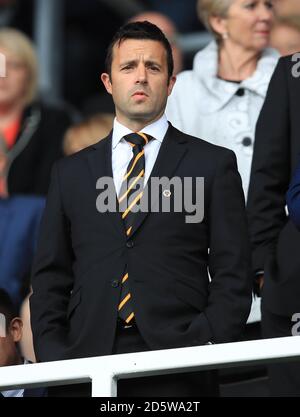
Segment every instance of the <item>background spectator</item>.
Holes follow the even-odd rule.
[[[39,224],[44,204],[44,199],[40,197],[34,196],[15,195],[10,197],[7,195],[6,176],[1,177],[0,171],[0,186],[2,183],[2,195],[0,195],[0,288],[5,289],[9,294],[16,306],[18,306],[28,291],[31,266],[33,258]],[[7,154],[3,151],[5,147],[1,145],[3,142],[0,137],[0,164],[4,167],[7,165]]]
[[[177,41],[177,30],[174,23],[172,21],[168,16],[161,13],[150,11],[146,11],[136,15],[129,19],[129,22],[140,21],[148,21],[158,26],[162,30],[169,41],[171,45],[174,63],[174,73],[175,75],[180,72],[183,68],[183,54]]]
[[[5,330],[4,328],[5,337],[0,337],[0,366],[10,366],[14,365],[29,364],[28,360],[23,358],[19,351],[18,345],[22,337],[22,332],[23,324],[21,318],[17,316],[12,302],[8,294],[2,289],[0,289],[0,312],[5,318]],[[46,389],[42,388],[38,388],[34,389],[18,389],[0,392],[0,397],[38,397],[46,395]]]
[[[270,42],[271,46],[278,50],[281,55],[284,56],[292,54],[300,51],[300,14],[298,15],[294,15],[280,16],[276,19],[276,23],[272,29]]]
[[[64,155],[70,155],[81,150],[82,149],[97,142],[101,139],[108,135],[108,134],[112,128],[113,124],[114,115],[108,114],[98,114],[75,125],[69,128],[66,133],[64,138],[63,145]]]
[[[299,161],[300,147],[299,101],[300,89],[299,79],[295,65],[300,66],[288,56],[280,59],[272,77],[264,105],[257,123],[255,145],[248,199],[249,225],[253,251],[253,270],[256,279],[262,288],[262,324],[263,336],[268,338],[292,336],[293,314],[300,311],[299,295],[300,291],[300,283],[299,279],[300,269],[299,249],[300,245],[300,234],[288,215],[286,209],[286,195],[291,179]],[[269,383],[272,396],[300,396],[300,363],[295,361],[270,364],[268,368],[269,372]]]
[[[51,168],[54,161],[62,155],[62,139],[65,131],[72,121],[71,115],[65,109],[50,107],[37,101],[37,87],[38,67],[36,55],[32,42],[22,33],[14,29],[0,29],[0,53],[4,54],[6,58],[7,77],[0,77],[0,131],[6,143],[8,150],[7,180],[9,193],[46,194],[48,187]]]
[[[245,195],[247,194],[253,149],[255,124],[264,100],[269,82],[278,58],[277,52],[266,48],[269,42],[274,15],[271,3],[267,3],[262,0],[255,2],[253,8],[247,8],[243,0],[232,0],[228,2],[220,2],[216,0],[198,0],[198,12],[208,29],[214,34],[215,38],[206,48],[196,54],[193,69],[179,74],[172,93],[168,100],[167,111],[168,119],[178,128],[189,134],[202,138],[210,142],[230,148],[235,152],[243,184]]]
[[[144,3],[150,8],[169,17],[174,23],[180,32],[191,32],[196,30],[203,29],[203,27],[195,15],[195,11],[197,0],[184,0],[186,1],[178,0],[145,0]]]
[[[278,16],[295,15],[299,15],[300,13],[300,4],[299,0],[274,0],[274,4],[276,13]]]
[[[198,0],[198,12],[207,27],[214,35],[215,39],[203,50],[196,54],[193,69],[179,74],[172,93],[168,100],[166,112],[169,120],[178,128],[187,133],[233,150],[236,154],[239,171],[241,175],[245,196],[247,195],[253,150],[255,125],[264,100],[269,82],[278,58],[278,52],[266,48],[269,43],[270,32],[274,17],[272,5],[262,0],[255,2],[253,8],[246,8],[244,0],[232,0],[228,2],[220,2],[216,0]],[[260,320],[259,300],[254,299],[249,322]]]

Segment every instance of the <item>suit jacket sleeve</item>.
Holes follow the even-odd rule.
[[[241,181],[237,168],[235,155],[232,151],[226,150],[225,156],[219,165],[214,181],[211,197],[209,214],[210,238],[209,269],[211,279],[208,303],[205,314],[211,326],[215,342],[229,342],[238,339],[245,326],[249,313],[252,299],[251,284],[251,259],[244,198]]]
[[[291,182],[289,189],[287,193],[287,202],[289,214],[292,220],[299,229],[300,227],[300,163],[297,168],[294,176]]]
[[[289,106],[287,76],[286,60],[281,58],[276,68],[270,83],[265,102],[257,122],[254,152],[248,198],[248,210],[250,234],[253,251],[253,264],[254,272],[264,269],[265,259],[275,243],[281,229],[286,221],[285,205],[286,201],[285,197],[289,182],[290,174],[289,141]]]
[[[42,361],[57,360],[64,359],[64,353],[67,346],[66,338],[67,336],[67,319],[66,321],[67,308],[73,283],[72,266],[72,255],[71,240],[68,220],[64,213],[62,198],[59,182],[59,163],[56,163],[53,168],[50,186],[45,209],[41,224],[39,239],[33,270],[32,284],[33,290],[33,294],[30,299],[31,315],[31,322],[33,333],[35,352],[38,360]]]

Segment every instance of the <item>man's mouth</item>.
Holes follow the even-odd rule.
[[[137,91],[131,96],[138,96],[142,97],[143,96],[147,97],[148,95],[143,91]]]

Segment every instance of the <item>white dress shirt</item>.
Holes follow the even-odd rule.
[[[133,156],[132,148],[128,142],[123,137],[128,134],[133,133],[132,131],[123,125],[115,118],[113,127],[112,144],[112,165],[113,177],[117,195],[119,195],[123,176],[124,177],[128,165]],[[144,185],[146,185],[154,165],[161,145],[169,125],[165,114],[160,119],[142,129],[141,132],[151,135],[154,139],[144,146],[145,160],[145,168]]]

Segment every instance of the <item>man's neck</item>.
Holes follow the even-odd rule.
[[[163,113],[160,114],[160,115],[155,118],[151,120],[144,120],[140,119],[136,120],[127,120],[129,119],[124,120],[122,117],[118,117],[118,115],[116,115],[116,118],[118,122],[129,129],[134,132],[138,132],[143,130],[146,126],[148,126],[152,124],[158,120],[162,117]]]

